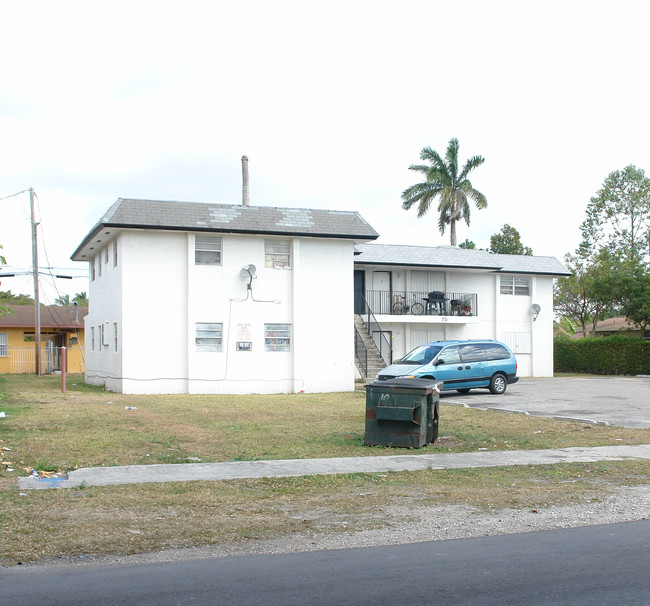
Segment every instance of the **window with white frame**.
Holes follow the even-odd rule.
[[[96,277],[95,270],[95,261],[94,257],[89,261],[90,279],[92,281],[94,281]]]
[[[289,352],[291,344],[291,324],[265,324],[264,329],[265,351],[270,352]]]
[[[291,245],[290,240],[276,239],[265,240],[265,266],[269,268],[280,269],[291,269]]]
[[[8,356],[8,333],[0,333],[0,357],[4,357]]]
[[[117,267],[118,261],[118,247],[117,240],[115,240],[113,244],[113,267]]]
[[[195,325],[195,336],[196,352],[222,352],[222,323],[215,323],[197,322]]]
[[[109,246],[107,245],[104,250],[104,261],[107,266],[109,262]]]
[[[117,323],[113,323],[114,341],[114,352],[118,352],[118,325]]]
[[[530,278],[523,276],[500,276],[500,294],[507,295],[526,296],[530,296]]]
[[[221,265],[222,259],[222,238],[218,237],[201,235],[195,235],[195,265]]]
[[[101,256],[102,258],[101,251],[97,256],[97,278],[101,277],[102,273],[102,261]]]
[[[91,351],[95,351],[95,327],[91,327]]]

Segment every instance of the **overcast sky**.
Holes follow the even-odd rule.
[[[484,248],[506,222],[516,228],[535,254],[562,257],[576,248],[587,204],[610,172],[633,164],[650,171],[647,73],[650,3],[639,1],[454,2],[310,1],[182,2],[3,2],[0,15],[0,198],[34,187],[37,197],[41,264],[87,275],[87,266],[70,261],[71,253],[117,197],[224,203],[241,203],[241,155],[249,156],[251,205],[357,210],[380,234],[379,243],[449,245],[449,234],[439,235],[436,211],[421,219],[401,208],[401,192],[421,178],[409,169],[425,145],[444,153],[450,138],[459,138],[461,161],[480,153],[486,162],[473,173],[472,184],[488,198],[487,210],[472,209],[471,225],[458,224],[458,242],[469,239]],[[28,192],[0,201],[0,243],[9,266],[26,269],[32,266]],[[58,293],[88,291],[87,278],[72,281],[43,279],[42,299],[51,304]],[[1,278],[0,290],[33,294],[32,277]]]

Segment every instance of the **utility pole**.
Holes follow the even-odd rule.
[[[34,289],[35,311],[35,369],[37,377],[41,375],[41,350],[40,341],[41,325],[40,308],[39,283],[38,270],[39,272],[37,237],[37,228],[38,224],[35,220],[34,199],[34,190],[30,187],[30,204],[32,232],[32,250],[33,272]]]

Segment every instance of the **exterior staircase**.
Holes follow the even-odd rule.
[[[373,339],[369,334],[365,323],[359,314],[355,314],[354,318],[355,326],[364,344],[367,349],[368,363],[367,373],[365,373],[356,360],[357,368],[363,379],[367,381],[374,381],[376,374],[386,366]]]

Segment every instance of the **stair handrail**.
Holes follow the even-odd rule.
[[[358,330],[355,325],[355,356],[361,373],[364,379],[366,379],[368,374],[368,350]]]
[[[367,320],[365,324],[368,335],[374,339],[372,326],[376,326],[376,330],[373,332],[379,332],[379,344],[377,348],[383,361],[387,366],[392,364],[392,346],[386,334],[382,329],[368,303],[364,294],[359,293],[364,309],[364,313],[360,316],[367,315]]]

